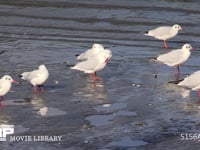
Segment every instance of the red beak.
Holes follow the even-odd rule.
[[[196,48],[192,48],[192,50],[196,50]]]
[[[20,83],[15,80],[13,80],[12,83]]]

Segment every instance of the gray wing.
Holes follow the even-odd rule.
[[[79,60],[84,60],[88,59],[92,54],[93,56],[94,50],[92,49],[90,49],[85,52],[80,54],[77,58]]]
[[[25,72],[21,74],[22,78],[23,79],[28,81],[32,81],[31,80],[40,76],[40,71],[39,70],[35,70],[31,72]]]
[[[179,50],[174,50],[168,53],[164,54],[161,55],[157,57],[157,60],[161,62],[170,66],[174,66],[180,64],[182,60],[182,57],[183,53],[181,49],[177,49]]]
[[[96,67],[99,63],[98,59],[94,58],[93,58],[86,60],[78,63],[78,64],[71,68],[73,69],[80,70],[80,71],[84,71],[86,73],[91,73],[95,72],[95,69]]]
[[[149,33],[155,36],[162,36],[168,34],[170,33],[168,32],[170,32],[172,27],[168,26],[161,26],[163,27],[159,27],[155,29],[150,30]]]

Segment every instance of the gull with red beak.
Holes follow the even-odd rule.
[[[169,66],[174,67],[175,67],[174,75],[175,73],[175,75],[179,75],[180,73],[179,66],[185,62],[187,61],[191,54],[190,50],[194,50],[190,44],[184,44],[181,49],[176,49],[164,54],[162,54],[159,56],[157,58],[158,61],[163,63]]]
[[[99,52],[92,57],[91,57],[84,61],[80,62],[76,65],[73,67],[70,68],[72,69],[79,70],[84,72],[85,73],[93,74],[92,75],[92,77],[94,81],[99,80],[99,78],[96,73],[98,71],[102,70],[106,65],[112,56],[112,52],[110,50],[106,49],[104,50],[103,50]]]
[[[170,39],[176,36],[177,35],[179,30],[182,30],[182,27],[180,25],[176,24],[172,25],[174,26],[161,26],[151,30],[147,31],[144,35],[151,36],[157,39],[162,40],[163,40],[164,46],[164,48],[168,48],[168,46],[166,40]]]
[[[2,103],[1,106],[4,107],[4,95],[6,95],[10,90],[13,82],[14,83],[19,83],[17,81],[13,80],[11,76],[9,75],[4,75],[0,80],[0,95]]]

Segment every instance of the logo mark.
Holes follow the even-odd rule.
[[[10,125],[2,124],[0,126],[0,141],[6,141],[6,136],[10,134],[13,134],[14,132],[14,125]]]

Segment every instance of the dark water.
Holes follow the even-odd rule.
[[[199,133],[200,125],[199,112],[199,102],[196,92],[192,92],[188,97],[188,91],[182,88],[178,88],[174,85],[168,84],[168,81],[174,80],[173,69],[149,60],[150,57],[155,57],[159,54],[164,52],[162,42],[143,35],[144,31],[163,25],[180,24],[184,29],[179,35],[169,41],[169,49],[180,48],[185,42],[189,43],[196,48],[187,62],[181,67],[182,77],[199,69],[200,59],[199,61],[200,12],[199,8],[200,2],[196,0],[151,0],[147,1],[141,0],[105,0],[101,1],[93,0],[78,1],[66,0],[36,0],[32,1],[20,0],[15,1],[7,0],[0,0],[0,50],[5,52],[0,57],[0,74],[10,74],[17,80],[21,80],[17,77],[21,72],[31,70],[44,62],[49,70],[50,76],[45,86],[46,93],[33,95],[33,89],[28,83],[24,82],[20,85],[13,85],[11,92],[6,95],[6,105],[0,116],[0,123],[15,124],[15,135],[62,135],[62,142],[1,142],[0,149],[8,150],[23,149],[39,150],[54,149],[80,150],[85,149],[98,150],[119,149],[135,150],[170,149],[182,150],[191,149],[199,149],[199,143],[195,141],[180,141],[180,133],[194,132]],[[99,75],[103,79],[99,82],[93,82],[89,76],[77,71],[70,70],[69,65],[76,63],[75,55],[90,48],[93,43],[100,43],[112,50],[113,56],[109,64]],[[155,74],[159,75],[156,79]]]

